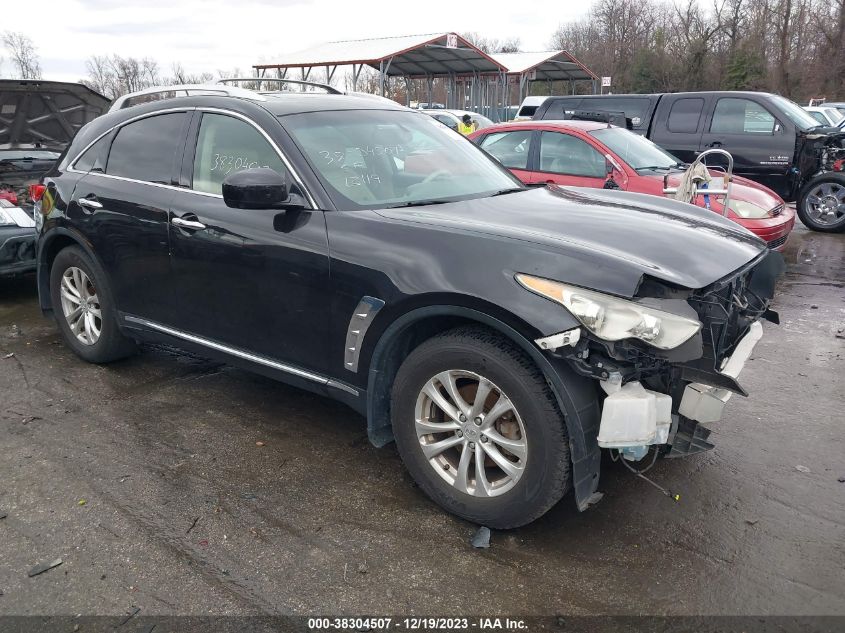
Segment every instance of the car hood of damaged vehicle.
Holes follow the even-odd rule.
[[[555,251],[561,255],[554,270],[516,272],[539,274],[565,282],[624,296],[633,296],[644,274],[691,290],[709,285],[754,259],[767,248],[764,242],[734,222],[699,207],[649,195],[609,190],[550,186],[499,196],[403,209],[385,209],[374,212],[390,219],[488,235],[495,238],[535,243],[538,250]]]

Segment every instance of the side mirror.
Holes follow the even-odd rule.
[[[274,170],[267,168],[255,168],[238,171],[230,174],[222,182],[222,191],[224,202],[228,207],[244,209],[277,209],[282,208],[289,198],[289,191],[284,177]]]

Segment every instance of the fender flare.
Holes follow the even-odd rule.
[[[563,413],[568,432],[572,465],[572,483],[578,508],[582,511],[598,500],[595,496],[599,481],[601,453],[597,440],[600,418],[600,405],[594,381],[573,372],[564,360],[551,358],[511,326],[487,314],[466,307],[450,305],[439,305],[414,309],[398,318],[383,333],[376,344],[371,358],[368,379],[366,411],[369,440],[377,447],[385,446],[393,440],[389,410],[390,386],[385,368],[386,357],[393,343],[409,327],[420,320],[434,316],[463,317],[490,327],[505,335],[534,361],[545,377]]]
[[[53,241],[60,237],[67,237],[81,247],[86,254],[102,268],[102,262],[93,250],[88,240],[79,232],[62,226],[58,226],[51,229],[38,238],[37,243],[36,263],[37,267],[36,280],[38,292],[40,309],[45,316],[49,316],[53,309],[50,294],[49,270],[47,266],[46,255],[48,248]]]

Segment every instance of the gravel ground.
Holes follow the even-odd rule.
[[[519,530],[493,533],[491,549],[475,550],[469,544],[476,527],[442,512],[413,487],[392,446],[378,450],[367,443],[363,418],[341,405],[245,372],[160,348],[145,348],[140,356],[105,367],[84,364],[61,344],[55,325],[39,315],[33,278],[0,282],[0,515],[0,614],[233,614],[736,614],[845,615],[845,443],[843,439],[845,348],[845,235],[815,234],[798,227],[785,252],[790,266],[775,303],[783,323],[770,325],[741,378],[751,397],[731,399],[725,420],[712,426],[716,450],[685,460],[663,460],[652,470],[654,480],[682,496],[677,504],[608,459],[602,475],[603,502],[580,514],[569,496],[538,522]],[[62,565],[30,578],[31,567],[60,558]]]

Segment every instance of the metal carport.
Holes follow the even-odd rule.
[[[390,79],[404,79],[408,105],[413,91],[428,96],[427,102],[433,102],[434,80],[442,80],[445,86],[447,108],[465,109],[485,113],[495,121],[502,120],[511,102],[512,88],[518,88],[518,104],[528,92],[530,83],[536,81],[569,81],[574,92],[574,81],[589,80],[595,93],[597,76],[566,51],[549,51],[537,53],[488,54],[455,32],[328,42],[286,55],[281,63],[258,64],[253,66],[255,78],[280,78],[332,82],[338,67],[350,65],[352,89],[357,91],[360,75],[365,66],[378,70],[378,90],[383,96]]]
[[[571,54],[564,50],[552,51],[505,53],[492,54],[494,59],[507,68],[507,77],[516,79],[519,88],[518,99],[519,104],[530,92],[530,82],[546,82],[551,96],[553,82],[569,82],[569,92],[575,94],[575,81],[591,81],[591,93],[596,93],[598,85],[598,77]]]

